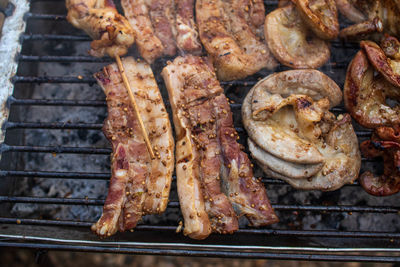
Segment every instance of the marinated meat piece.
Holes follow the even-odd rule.
[[[137,1],[131,0],[122,0],[122,5],[125,13],[135,32],[138,37],[137,43],[138,49],[142,57],[149,63],[153,63],[155,59],[159,58],[163,55],[173,56],[177,53],[177,48],[183,53],[187,53],[200,54],[202,49],[198,36],[198,34],[194,20],[194,0],[164,0],[160,1],[152,0],[141,0]]]
[[[256,28],[262,29],[262,25],[258,25],[261,8],[257,0],[253,6],[253,8],[249,8],[251,1],[237,0],[198,0],[196,3],[196,17],[199,29],[200,39],[205,48],[212,58],[219,80],[231,80],[244,78],[255,73],[263,68],[272,69],[276,67],[277,63],[271,54],[268,48],[257,35]]]
[[[164,47],[164,54],[167,55],[172,56],[176,54],[176,43],[175,38],[176,34],[175,23],[175,11],[174,0],[147,0],[148,6],[150,16],[156,36],[160,39]]]
[[[89,52],[92,56],[101,57],[107,54],[112,58],[126,54],[128,49],[134,42],[134,32],[126,18],[119,14],[118,13],[112,0],[66,0],[66,6],[68,11],[67,20],[74,26],[85,31],[94,40],[91,44],[91,49]]]
[[[199,38],[198,33],[194,19],[194,0],[175,0],[176,16],[176,23],[175,23],[177,34],[176,40],[178,48],[184,51],[196,55],[200,55],[202,48]]]
[[[108,116],[104,123],[103,132],[111,143],[113,148],[112,161],[112,173],[109,190],[101,218],[91,228],[100,236],[110,236],[118,230],[123,231],[134,228],[143,215],[163,212],[167,206],[174,163],[174,143],[169,119],[149,64],[136,62],[131,56],[122,60],[130,84],[134,94],[145,125],[149,132],[149,137],[157,157],[155,160],[151,160],[127,92],[116,64],[111,64],[94,76],[106,94],[108,109]]]
[[[145,0],[138,0],[134,1],[130,0],[121,0],[122,7],[127,18],[135,33],[135,35],[141,38],[137,38],[136,43],[138,49],[141,56],[150,64],[154,62],[154,60],[162,56],[164,52],[164,47],[160,39],[155,35],[152,23],[149,16],[149,11],[147,6]]]
[[[363,126],[369,128],[373,128],[383,126],[390,126],[400,124],[400,108],[398,104],[391,106],[387,104],[386,99],[400,100],[400,93],[399,89],[388,82],[385,78],[380,75],[374,76],[374,69],[370,64],[364,51],[360,50],[352,60],[348,68],[344,88],[344,100],[346,108],[354,119]]]
[[[233,127],[232,115],[226,98],[211,67],[207,61],[199,57],[187,56],[176,58],[173,63],[164,68],[162,73],[169,95],[172,108],[177,138],[177,162],[176,166],[178,191],[182,211],[185,221],[184,234],[196,239],[206,238],[211,232],[231,233],[238,229],[237,215],[234,210],[240,215],[245,215],[249,220],[251,224],[256,226],[274,223],[278,220],[270,205],[263,185],[253,177],[248,157],[241,149],[236,140],[237,134]]]

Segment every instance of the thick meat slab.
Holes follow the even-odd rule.
[[[231,80],[244,78],[255,73],[263,68],[273,69],[278,65],[270,52],[267,46],[257,34],[257,28],[262,30],[263,26],[261,21],[265,19],[263,7],[258,1],[234,0],[198,0],[196,3],[196,17],[199,29],[200,39],[207,51],[213,59],[217,74],[219,79],[224,80]]]
[[[185,221],[185,234],[196,239],[206,238],[211,232],[230,233],[238,229],[237,215],[234,210],[240,215],[245,215],[254,226],[272,224],[278,220],[269,202],[263,185],[253,177],[250,161],[245,153],[240,150],[240,146],[237,142],[237,134],[233,127],[232,115],[229,105],[210,63],[200,57],[190,56],[176,58],[173,63],[164,68],[162,73],[169,95],[177,137],[176,154],[176,167],[178,191],[181,208]]]
[[[68,10],[67,20],[74,26],[85,31],[94,40],[91,44],[91,50],[88,52],[93,56],[101,57],[106,54],[114,58],[116,55],[121,56],[127,53],[128,48],[134,43],[134,32],[126,18],[119,14],[118,13],[112,0],[66,0],[66,6]]]
[[[131,56],[122,60],[130,84],[134,94],[144,123],[149,135],[150,140],[157,158],[152,161],[149,155],[127,92],[123,84],[117,65],[113,64],[107,66],[100,72],[95,74],[96,79],[105,92],[108,106],[108,116],[104,123],[103,132],[112,144],[113,149],[112,160],[112,175],[108,194],[101,217],[97,223],[92,226],[92,230],[101,236],[110,236],[118,230],[123,231],[133,229],[144,214],[162,213],[167,206],[173,168],[174,156],[174,144],[171,127],[166,110],[149,64],[135,61]]]

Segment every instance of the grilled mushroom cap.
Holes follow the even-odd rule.
[[[292,68],[317,68],[323,65],[330,58],[330,50],[327,42],[314,35],[313,31],[310,31],[293,4],[277,9],[267,15],[264,26],[264,31],[267,44],[274,56],[281,63]]]
[[[339,32],[339,26],[337,10],[335,0],[294,0],[298,11],[303,19],[308,25],[313,32],[319,37],[323,39],[330,40],[336,38]]]
[[[391,59],[385,55],[384,51],[374,42],[370,41],[363,41],[359,44],[364,50],[370,62],[375,68],[379,72],[386,78],[386,80],[395,86],[400,87],[400,60],[395,60]]]
[[[382,126],[390,126],[400,124],[400,106],[396,105],[392,107],[385,102],[387,98],[398,100],[400,100],[400,90],[387,81],[382,75],[374,76],[374,68],[368,61],[367,57],[364,51],[360,50],[352,60],[348,68],[344,88],[344,100],[346,108],[354,119],[363,126],[369,128],[374,128]]]

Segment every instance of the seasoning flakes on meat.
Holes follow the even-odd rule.
[[[176,132],[176,167],[178,191],[181,208],[185,222],[185,234],[196,239],[205,239],[211,232],[226,233],[232,233],[238,229],[237,216],[245,215],[252,225],[256,226],[272,224],[278,221],[267,197],[265,189],[262,183],[253,177],[250,161],[237,142],[238,135],[233,126],[232,115],[229,104],[218,81],[211,65],[206,59],[192,56],[177,57],[174,62],[165,67],[162,73],[169,95]]]
[[[103,131],[107,138],[111,142],[113,150],[111,157],[111,177],[109,190],[101,218],[91,228],[100,236],[110,236],[118,230],[125,231],[135,227],[144,214],[162,213],[167,206],[174,164],[174,143],[171,127],[163,101],[150,66],[145,63],[136,61],[131,57],[121,59],[134,95],[156,156],[156,160],[151,160],[127,92],[116,64],[107,65],[102,71],[95,74],[95,77],[107,96],[108,116],[104,123]]]

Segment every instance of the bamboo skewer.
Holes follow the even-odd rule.
[[[121,59],[119,55],[116,55],[116,61],[124,84],[127,90],[134,110],[140,126],[149,154],[150,152],[151,159],[155,160],[155,156],[151,146],[150,141],[148,137],[147,132],[143,123],[135,98],[133,94],[124,69]]]

